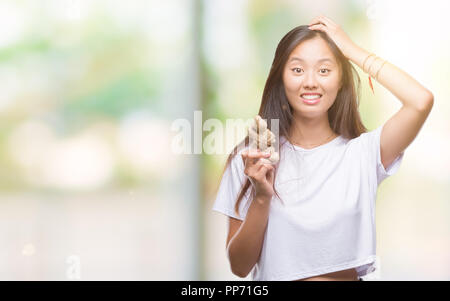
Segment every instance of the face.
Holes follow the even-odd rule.
[[[312,118],[320,116],[327,113],[328,109],[333,105],[340,87],[340,70],[337,62],[333,54],[324,40],[320,38],[313,38],[302,42],[293,50],[288,59],[283,72],[283,81],[286,95],[295,115],[307,118]],[[312,92],[311,96],[305,95]],[[318,100],[316,94],[320,94]]]

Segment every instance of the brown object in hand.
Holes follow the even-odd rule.
[[[276,141],[276,137],[267,127],[266,121],[262,119],[259,115],[256,115],[251,124],[248,130],[249,134],[250,144],[250,148],[256,148],[263,152],[267,152],[272,155],[267,159],[261,158],[266,163],[274,164],[278,162],[279,158],[279,154],[275,150],[274,146]]]

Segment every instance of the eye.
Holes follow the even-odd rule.
[[[324,68],[322,69],[320,69],[320,71],[325,70],[329,71],[325,73],[321,73],[324,74],[328,73],[332,70]]]
[[[292,71],[293,69],[294,73],[298,73],[294,71],[297,70],[301,70],[301,68],[293,68]]]

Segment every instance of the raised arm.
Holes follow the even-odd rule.
[[[350,60],[356,64],[362,69],[364,60],[368,59],[365,65],[366,71],[382,85],[401,101],[403,105],[384,125],[381,133],[380,144],[381,160],[386,170],[395,159],[414,140],[429,114],[434,102],[434,98],[433,94],[405,72],[389,62],[373,55],[368,58],[371,53],[359,47],[355,47],[350,54]],[[371,66],[370,70],[367,66]]]
[[[403,105],[385,124],[381,133],[380,144],[381,161],[386,169],[395,159],[415,138],[430,112],[434,102],[434,95],[408,74],[392,64],[363,49],[354,43],[342,29],[340,26],[327,17],[322,15],[313,19],[310,23],[309,29],[324,31],[333,40],[345,56],[373,78],[374,78],[400,100]]]

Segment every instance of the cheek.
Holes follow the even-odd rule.
[[[335,77],[331,77],[333,78],[327,78],[323,83],[324,88],[330,92],[334,91],[339,89],[339,78]]]
[[[301,82],[299,78],[300,77],[286,76],[284,80],[285,87],[287,91],[291,91],[298,90],[299,86],[300,86]]]

